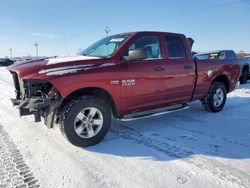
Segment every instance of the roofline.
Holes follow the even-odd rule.
[[[177,33],[170,32],[158,31],[134,31],[130,32],[127,32],[114,34],[114,35],[125,34],[129,34],[133,35],[138,34],[162,34],[177,35],[182,35],[182,36],[185,34]]]

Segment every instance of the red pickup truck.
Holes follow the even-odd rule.
[[[193,58],[191,52],[192,40],[187,39],[184,35],[180,34],[160,32],[134,32],[109,36],[95,43],[83,51],[81,55],[74,57],[69,57],[38,59],[13,65],[8,68],[13,76],[16,94],[16,98],[11,102],[18,107],[21,116],[34,114],[36,121],[41,121],[42,116],[48,128],[52,128],[55,123],[59,123],[63,133],[72,144],[83,147],[93,145],[101,141],[110,129],[111,117],[124,121],[128,121],[172,112],[188,108],[187,103],[196,100],[200,100],[207,111],[218,112],[222,110],[226,101],[227,94],[236,88],[239,79],[240,67],[235,59],[229,60],[198,60]]]

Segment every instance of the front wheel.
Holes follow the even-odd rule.
[[[227,97],[227,91],[224,84],[219,82],[214,82],[211,86],[209,91],[208,94],[203,101],[202,100],[203,105],[207,111],[218,112],[222,110],[225,104]]]
[[[98,143],[105,137],[109,130],[111,125],[111,112],[107,104],[102,100],[98,98],[90,96],[84,96],[70,102],[67,106],[64,107],[61,116],[61,121],[60,128],[62,132],[66,137],[73,145],[81,147],[85,147],[94,145]]]

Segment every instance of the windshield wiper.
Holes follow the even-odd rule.
[[[90,56],[88,54],[84,53],[80,54],[83,56]]]

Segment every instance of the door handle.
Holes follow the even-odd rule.
[[[154,70],[155,71],[157,72],[164,71],[167,69],[165,67],[159,66],[160,67],[155,67]]]
[[[190,64],[186,64],[185,66],[184,64],[184,69],[192,69],[193,67],[194,66]]]

